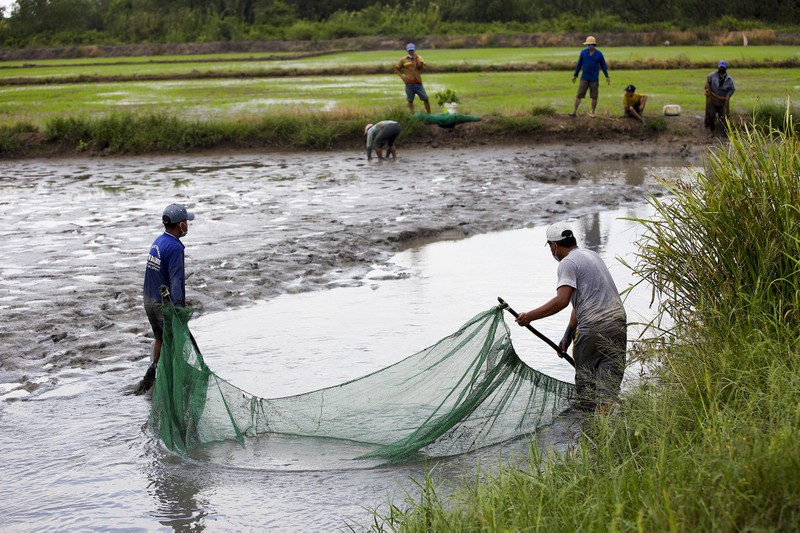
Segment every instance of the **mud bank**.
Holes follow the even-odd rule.
[[[246,154],[169,157],[28,160],[4,164],[0,173],[0,251],[5,260],[0,271],[0,320],[3,324],[0,378],[0,398],[11,399],[40,395],[59,385],[61,372],[95,366],[120,375],[120,388],[133,387],[132,376],[145,368],[151,344],[150,331],[140,303],[145,254],[160,230],[160,213],[169,202],[185,203],[197,216],[186,237],[187,299],[200,315],[248,305],[282,294],[364,284],[366,275],[406,245],[428,239],[456,238],[498,230],[521,228],[625,205],[662,191],[655,178],[659,165],[700,165],[702,145],[678,142],[594,144],[422,149],[401,147],[398,162],[368,163],[361,153]],[[636,161],[641,171],[635,175],[613,171],[620,161]]]

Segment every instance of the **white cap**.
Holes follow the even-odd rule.
[[[369,130],[373,125],[372,123],[369,123],[365,126],[364,135],[368,135],[367,134]]]
[[[195,216],[193,212],[188,212],[184,206],[180,204],[170,204],[165,209],[162,215],[162,222],[166,224],[176,224],[185,220],[194,220]]]
[[[559,242],[571,237],[575,237],[570,223],[564,222],[557,222],[548,227],[546,234],[546,238],[548,242]]]

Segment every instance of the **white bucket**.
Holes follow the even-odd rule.
[[[444,103],[443,105],[448,114],[457,114],[458,103]]]

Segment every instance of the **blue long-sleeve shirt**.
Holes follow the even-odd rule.
[[[716,95],[723,97],[729,98],[735,93],[735,87],[732,78],[726,74],[724,76],[720,76],[718,72],[713,72],[707,76],[707,82],[706,86]]]
[[[171,234],[164,232],[152,243],[148,257],[145,271],[143,293],[145,299],[161,301],[160,289],[163,284],[169,287],[171,299],[175,306],[185,306],[185,290],[184,245],[180,240]]]
[[[574,77],[577,77],[579,73],[582,69],[581,80],[591,81],[599,81],[599,74],[601,67],[605,77],[609,77],[606,63],[603,54],[599,50],[595,49],[593,54],[589,54],[591,47],[587,47],[581,51],[574,73]]]

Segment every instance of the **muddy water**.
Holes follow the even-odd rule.
[[[586,244],[610,256],[628,253],[635,230],[616,219],[643,213],[643,196],[660,188],[652,176],[678,176],[698,160],[678,151],[659,154],[646,147],[596,147],[589,158],[583,149],[560,148],[401,152],[398,164],[370,164],[350,154],[252,155],[4,163],[0,170],[0,339],[0,438],[3,529],[12,531],[98,529],[333,530],[350,521],[370,523],[367,510],[415,490],[412,481],[433,465],[414,464],[373,468],[343,466],[320,459],[319,447],[300,442],[253,443],[264,464],[237,463],[237,447],[213,450],[213,460],[185,461],[165,452],[146,430],[149,402],[128,393],[146,367],[150,341],[139,299],[144,254],[157,233],[160,210],[171,201],[186,202],[198,215],[187,236],[187,296],[198,312],[192,327],[213,369],[263,396],[276,396],[347,380],[410,354],[445,335],[502,296],[521,311],[552,294],[555,264],[541,245],[543,226],[555,219],[579,217]],[[519,350],[547,372],[569,379],[565,365],[512,327]],[[442,481],[469,474],[479,457],[471,455],[440,462],[433,471]],[[568,438],[568,425],[550,430],[548,438],[556,446]],[[557,339],[564,323],[556,318],[540,328]],[[492,463],[496,449],[479,453],[483,465]],[[227,356],[214,358],[224,346]]]
[[[438,341],[444,332],[455,332],[471,315],[497,304],[498,295],[519,313],[537,306],[554,295],[557,264],[543,247],[545,225],[531,228],[488,233],[459,240],[441,241],[411,248],[395,255],[390,261],[366,274],[364,286],[279,296],[251,307],[206,315],[195,320],[191,326],[210,366],[238,386],[261,397],[283,397],[339,383],[389,365]],[[653,208],[641,204],[584,216],[576,220],[582,245],[594,249],[606,259],[621,291],[636,282],[619,257],[633,263],[638,224],[626,219],[648,217]],[[525,329],[516,326],[508,315],[513,341],[521,356],[533,367],[562,380],[572,381],[573,369],[554,355],[553,350]],[[651,319],[650,291],[642,285],[625,296],[631,323]],[[559,315],[536,322],[535,327],[553,340],[561,339],[567,317]],[[254,360],[270,377],[269,381],[253,371]],[[231,339],[236,339],[236,351],[229,349]],[[302,339],[303,349],[298,349],[298,339]],[[348,361],[348,365],[337,365],[337,361]]]

